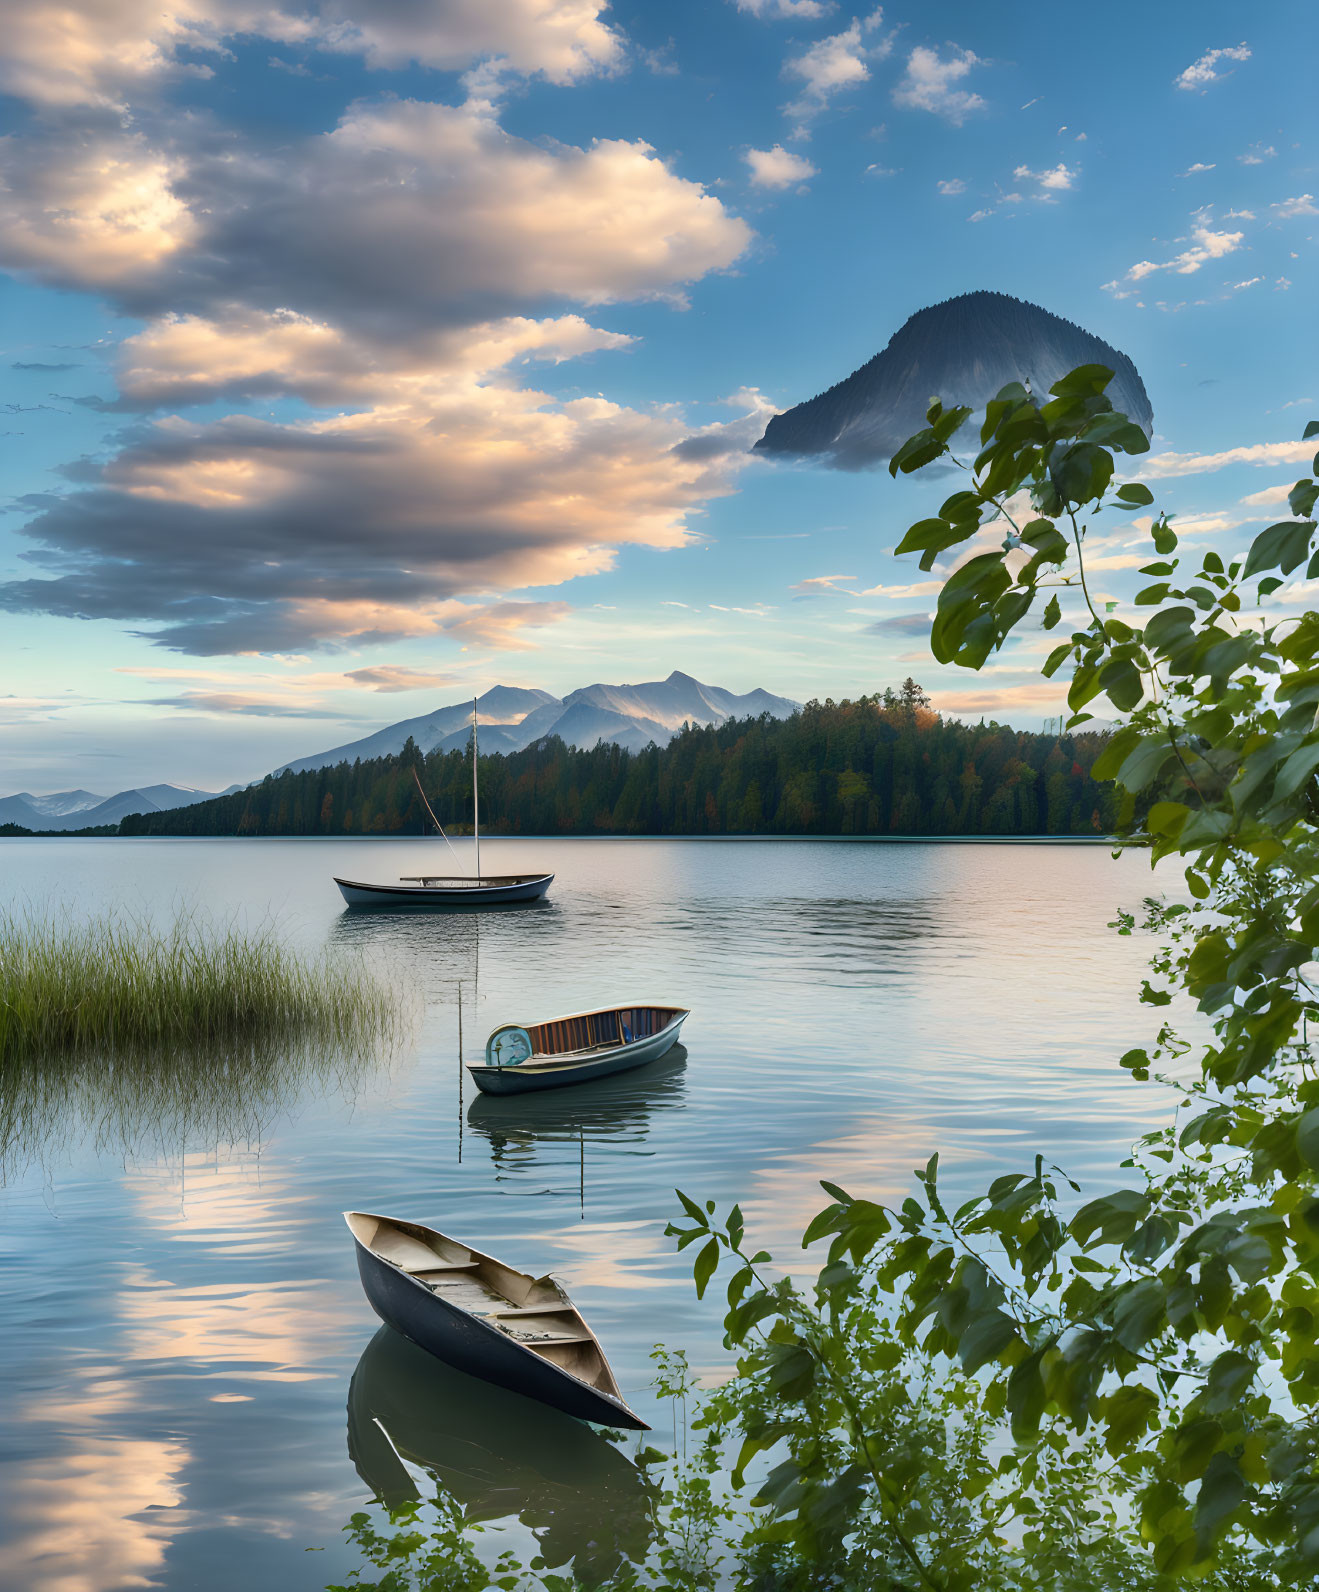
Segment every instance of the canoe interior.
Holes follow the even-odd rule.
[[[589,1054],[622,1046],[659,1033],[678,1017],[688,1015],[683,1008],[653,1006],[628,1006],[585,1013],[528,1026],[526,1030],[532,1042],[533,1059]]]
[[[399,1268],[448,1303],[486,1322],[550,1363],[619,1401],[623,1397],[597,1340],[573,1304],[550,1277],[534,1278],[421,1225],[353,1212],[346,1218],[354,1236],[377,1256]]]

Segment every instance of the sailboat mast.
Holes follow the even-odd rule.
[[[477,724],[477,698],[473,699],[473,758],[472,763],[476,875],[478,882],[481,877],[480,859],[479,818],[478,761]]]

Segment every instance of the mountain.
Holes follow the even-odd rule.
[[[0,823],[13,823],[33,830],[71,830],[119,823],[127,814],[157,812],[190,805],[241,789],[242,785],[232,785],[224,792],[214,792],[165,784],[155,784],[122,791],[107,799],[82,791],[57,793],[47,796],[34,796],[26,792],[0,799]],[[74,798],[88,798],[87,805],[69,806],[68,800]]]
[[[455,744],[466,745],[470,731],[471,701],[464,701],[394,724],[361,739],[283,765],[275,772],[302,772],[360,758],[364,760],[399,753],[410,735],[425,752],[445,744],[446,737],[457,737]],[[478,719],[481,724],[518,724],[534,709],[547,705],[558,705],[558,700],[545,691],[498,685],[477,699]],[[494,744],[493,738],[489,750],[511,749]]]
[[[600,740],[638,750],[652,742],[664,746],[685,721],[716,725],[731,717],[755,716],[767,712],[777,718],[788,718],[800,704],[759,689],[740,695],[676,671],[665,680],[633,685],[595,684],[577,689],[561,700],[544,691],[497,686],[478,699],[480,746],[483,752],[515,752],[546,736],[557,735],[570,745],[591,748]],[[282,767],[296,773],[399,752],[410,735],[423,751],[465,749],[470,741],[470,703],[462,702],[387,727],[357,741],[305,757]]]
[[[1115,406],[1150,434],[1153,426],[1152,407],[1140,376],[1129,358],[1098,337],[1040,307],[997,292],[977,291],[956,297],[917,312],[895,334],[882,352],[825,392],[773,418],[755,448],[766,453],[784,455],[827,455],[832,467],[855,470],[885,462],[909,436],[924,428],[931,397],[979,410],[1009,381],[1029,383],[1033,392],[1043,395],[1058,378],[1081,364],[1103,364],[1116,372],[1106,392]]]

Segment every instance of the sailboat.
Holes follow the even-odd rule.
[[[476,875],[472,876],[449,876],[443,875],[401,876],[397,884],[381,885],[335,878],[336,884],[349,908],[385,908],[390,909],[494,906],[527,902],[543,898],[555,876],[551,873],[483,876],[480,865],[477,702],[474,698],[472,721],[472,768]],[[444,833],[413,770],[424,804],[440,835]]]

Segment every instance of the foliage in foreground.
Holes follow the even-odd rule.
[[[919,686],[909,679],[901,689],[843,702],[811,703],[785,721],[765,717],[683,729],[668,746],[633,753],[612,744],[578,750],[553,737],[516,753],[481,757],[482,820],[492,833],[561,834],[1021,835],[1109,833],[1117,812],[1111,785],[1091,779],[1089,770],[1105,745],[1102,733],[1035,734],[996,724],[969,725],[935,716]],[[439,822],[454,833],[470,829],[472,814],[470,751],[420,753],[411,741],[399,755],[270,778],[247,790],[184,808],[124,819],[123,835],[255,835],[421,834],[430,826],[412,772],[416,768]]]
[[[787,1445],[760,1496],[797,1552],[830,1520],[832,1549],[846,1558],[867,1528],[910,1565],[900,1584],[947,1588],[989,1584],[983,1535],[960,1536],[959,1513],[1003,1490],[1007,1532],[1030,1533],[1050,1512],[1049,1475],[1057,1456],[1089,1457],[1102,1498],[1124,1511],[1111,1540],[1139,1553],[1153,1584],[1310,1585],[1319,1575],[1319,1087],[1307,1026],[1319,1016],[1311,975],[1319,949],[1319,620],[1287,578],[1319,574],[1314,515],[1319,479],[1299,480],[1289,495],[1293,518],[1267,528],[1238,560],[1209,551],[1187,572],[1168,516],[1153,519],[1151,559],[1131,623],[1095,601],[1085,566],[1098,515],[1124,516],[1154,501],[1144,484],[1113,484],[1116,450],[1139,455],[1148,442],[1104,397],[1110,371],[1084,366],[1056,384],[1044,405],[1014,385],[990,405],[966,486],[909,531],[899,550],[920,552],[922,567],[970,543],[973,554],[944,582],[930,641],[937,658],[979,669],[1050,587],[1043,627],[1072,623],[1043,672],[1067,670],[1074,725],[1101,696],[1126,717],[1094,769],[1118,782],[1131,844],[1183,861],[1191,905],[1147,904],[1147,926],[1166,936],[1141,997],[1158,1009],[1184,991],[1204,1015],[1210,1042],[1185,1040],[1166,1022],[1153,1049],[1127,1051],[1120,1065],[1169,1089],[1174,1122],[1135,1147],[1130,1185],[1068,1211],[1041,1160],[951,1212],[941,1201],[935,1156],[900,1211],[824,1186],[833,1199],[805,1235],[831,1244],[812,1298],[764,1281],[740,1247],[740,1218],[721,1225],[691,1200],[681,1242],[703,1241],[695,1270],[701,1287],[726,1254],[735,1258],[728,1324],[750,1410],[746,1450]],[[935,1510],[943,1470],[924,1447],[909,1448],[895,1471],[884,1434],[848,1411],[845,1373],[874,1352],[912,1356],[922,1376],[975,1379],[972,1427],[989,1420],[1004,1450],[995,1479],[977,1494],[962,1475],[951,1521]],[[929,427],[894,456],[895,474],[945,459],[967,412],[933,405]],[[850,1339],[837,1325],[858,1302],[892,1300],[882,1324]],[[1007,1585],[1032,1585],[1039,1549],[1027,1534]]]
[[[738,1529],[726,1513],[679,1578],[657,1566],[613,1585],[810,1592],[827,1588],[1024,1589],[1314,1586],[1319,1579],[1319,1082],[1307,1028],[1319,1015],[1311,977],[1319,949],[1319,619],[1293,585],[1319,576],[1315,539],[1319,465],[1290,492],[1292,518],[1270,527],[1236,560],[1208,551],[1188,575],[1167,515],[1152,520],[1150,561],[1132,624],[1095,599],[1085,567],[1099,515],[1127,516],[1154,501],[1138,481],[1116,487],[1114,452],[1144,453],[1146,436],[1108,405],[1108,370],[1086,366],[1057,383],[1043,404],[1015,384],[990,405],[966,486],[909,531],[899,550],[919,552],[923,568],[969,544],[972,555],[944,582],[930,643],[939,660],[980,668],[1048,590],[1043,627],[1072,626],[1043,671],[1067,670],[1074,727],[1101,696],[1126,718],[1094,768],[1122,791],[1128,844],[1183,861],[1191,905],[1149,900],[1144,925],[1164,936],[1141,997],[1158,1010],[1184,992],[1204,1018],[1193,1040],[1164,1023],[1154,1047],[1121,1056],[1134,1080],[1168,1090],[1171,1124],[1134,1147],[1127,1187],[1083,1201],[1042,1158],[952,1211],[943,1204],[935,1155],[899,1210],[823,1185],[831,1198],[803,1239],[830,1245],[817,1281],[807,1289],[765,1273],[771,1257],[747,1252],[737,1207],[726,1218],[684,1196],[679,1245],[696,1244],[697,1291],[727,1268],[726,1343],[738,1353],[736,1376],[697,1415],[706,1436],[695,1473],[737,1444],[731,1480],[751,1494]],[[968,412],[933,405],[928,428],[894,456],[895,473],[946,459]],[[719,1567],[718,1536],[735,1555]]]
[[[51,920],[13,913],[0,915],[0,1067],[50,1063],[91,1054],[112,1057],[197,1047],[312,1040],[338,1048],[355,1049],[392,1027],[394,998],[363,966],[296,954],[269,929],[255,932],[205,926],[186,916],[165,928],[114,914],[87,921]]]

